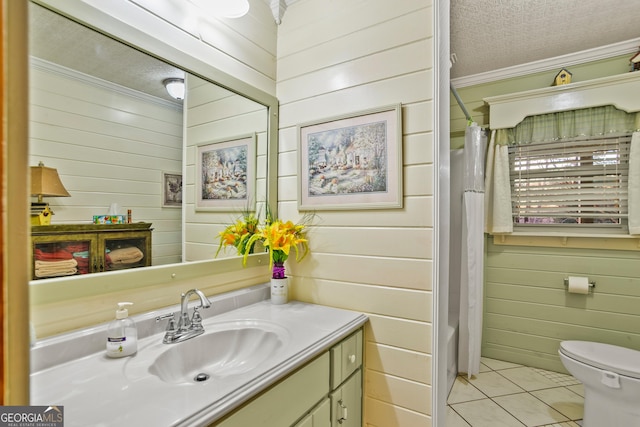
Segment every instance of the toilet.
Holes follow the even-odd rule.
[[[566,369],[578,380],[583,383],[585,393],[583,427],[640,427],[640,351],[607,344],[584,341],[563,341],[560,345],[559,354],[562,362]]]

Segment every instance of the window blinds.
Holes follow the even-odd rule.
[[[621,137],[607,137],[546,142],[513,145],[509,147],[510,176],[514,222],[518,224],[584,224],[589,223],[608,224],[621,224],[621,220],[627,216],[628,163],[631,135],[626,135]]]

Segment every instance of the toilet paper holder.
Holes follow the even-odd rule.
[[[596,282],[594,281],[589,281],[588,283],[589,287],[589,291],[592,292],[596,285]],[[564,286],[567,287],[568,287],[569,283],[569,278],[567,277],[565,277],[563,281],[564,281]]]

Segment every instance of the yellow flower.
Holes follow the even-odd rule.
[[[238,254],[243,256],[243,264],[246,265],[247,258],[256,242],[261,242],[268,251],[270,259],[270,268],[276,263],[283,263],[289,256],[293,247],[296,261],[300,261],[309,253],[308,241],[306,237],[306,227],[313,217],[312,215],[305,215],[302,223],[295,224],[291,221],[284,221],[272,218],[269,209],[262,227],[260,221],[252,214],[246,213],[235,224],[229,225],[226,229],[219,233],[220,244],[216,253],[216,257],[222,248],[233,246],[237,247]]]
[[[272,267],[274,262],[282,263],[288,258],[292,247],[296,254],[295,260],[300,261],[308,254],[308,241],[305,234],[305,226],[301,224],[297,225],[290,221],[284,222],[280,220],[275,220],[268,223],[249,239],[249,242],[260,240],[270,253],[270,267]],[[247,256],[245,253],[245,263]]]
[[[257,231],[258,224],[259,220],[251,214],[245,214],[244,218],[239,220],[234,224],[230,225],[226,229],[219,233],[220,243],[216,253],[216,257],[222,248],[229,246],[235,246],[239,255],[244,255],[250,253],[252,247],[247,244],[250,237]]]

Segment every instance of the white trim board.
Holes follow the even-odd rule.
[[[517,77],[523,76],[546,71],[555,70],[585,63],[614,57],[628,54],[631,55],[638,51],[638,46],[640,46],[640,37],[626,41],[599,47],[569,54],[505,68],[463,77],[456,78],[451,80],[452,85],[457,88],[472,86]]]
[[[640,111],[640,97],[628,95],[640,93],[640,72],[632,72],[585,81],[557,86],[548,87],[509,94],[484,98],[483,101],[490,106],[490,129],[512,128],[528,116],[578,109],[610,105],[630,113]]]

